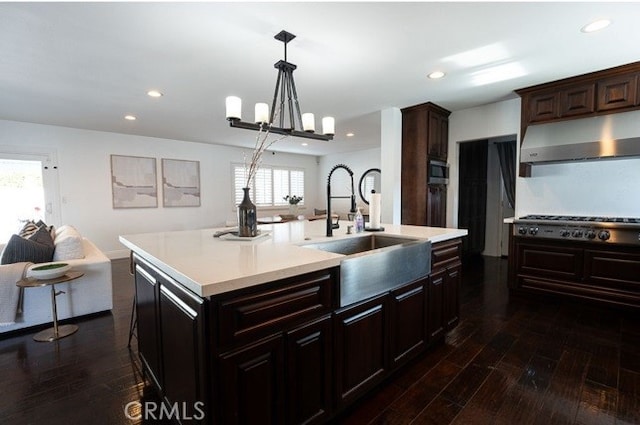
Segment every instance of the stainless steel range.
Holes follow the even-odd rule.
[[[514,220],[514,235],[524,237],[571,240],[598,243],[636,245],[640,245],[640,218],[616,217],[576,216],[544,215],[528,215]]]

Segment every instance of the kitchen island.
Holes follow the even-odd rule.
[[[296,221],[259,227],[265,236],[249,241],[212,237],[218,229],[155,233],[121,236],[120,241],[134,253],[139,354],[146,372],[167,405],[181,422],[220,423],[325,423],[363,395],[371,391],[391,373],[444,337],[458,323],[461,238],[467,230],[384,224],[384,235],[432,243],[424,262],[430,263],[429,273],[345,305],[340,305],[341,265],[350,256],[303,246],[322,242],[370,236],[373,232],[347,235],[345,225],[330,238],[324,236],[324,221]]]

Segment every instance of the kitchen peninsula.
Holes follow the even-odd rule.
[[[334,238],[324,237],[324,221],[295,221],[259,227],[267,235],[248,242],[213,237],[217,229],[153,233],[121,236],[120,241],[134,253],[139,354],[145,370],[167,405],[184,410],[183,418],[203,423],[319,423],[327,421],[364,394],[372,390],[391,373],[438,341],[458,323],[461,238],[467,230],[384,224],[385,231],[346,235],[346,226],[334,231]],[[426,248],[424,262],[430,267],[419,277],[344,303],[341,285],[341,267],[351,258],[371,255],[367,253],[345,255],[304,246],[327,242],[386,237],[412,241],[399,246],[380,248],[382,252],[400,252],[405,246]],[[412,263],[400,267],[412,269]]]

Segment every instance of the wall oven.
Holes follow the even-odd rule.
[[[442,184],[446,185],[449,181],[449,166],[446,162],[435,160],[429,160],[428,163],[427,184]]]

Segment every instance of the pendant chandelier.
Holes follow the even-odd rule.
[[[226,97],[226,117],[232,127],[261,131],[268,131],[272,133],[319,140],[332,140],[335,132],[335,122],[333,117],[323,117],[322,122],[322,133],[315,133],[315,119],[312,113],[301,114],[293,75],[296,65],[287,61],[287,43],[296,36],[284,30],[273,37],[284,43],[284,58],[273,65],[278,71],[274,95],[271,108],[265,103],[255,103],[255,122],[246,122],[241,120],[241,98],[234,96]]]

